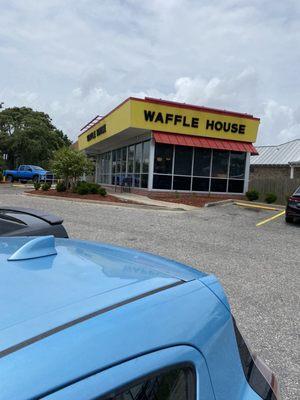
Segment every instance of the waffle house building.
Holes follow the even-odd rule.
[[[96,159],[95,182],[106,185],[120,185],[130,182],[131,187],[147,190],[198,192],[203,193],[245,193],[248,187],[250,155],[258,154],[253,144],[256,140],[260,119],[251,115],[149,98],[140,99],[130,97],[102,118],[98,116],[81,129],[78,139],[78,148]]]

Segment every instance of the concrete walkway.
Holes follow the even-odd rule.
[[[157,200],[149,198],[149,197],[136,194],[132,193],[116,193],[113,191],[108,191],[109,193],[110,194],[118,198],[129,201],[133,201],[140,204],[164,208],[181,210],[188,211],[195,210],[199,210],[199,207],[196,207],[180,203],[176,203]]]

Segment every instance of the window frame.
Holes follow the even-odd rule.
[[[149,380],[177,369],[191,369],[191,376],[193,381],[190,389],[192,393],[190,397],[186,400],[196,400],[196,382],[197,380],[195,368],[193,364],[188,362],[180,363],[164,367],[145,375],[136,380],[133,380],[124,386],[117,388],[113,393],[111,392],[100,397],[96,400],[113,400],[111,396],[113,395],[115,397],[129,390],[145,381]]]
[[[99,364],[99,369],[93,374],[89,376],[52,393],[44,398],[46,400],[59,400],[63,399],[74,400],[92,400],[90,399],[105,400],[111,394],[119,393],[141,380],[154,375],[164,370],[172,369],[178,366],[191,366],[194,371],[194,400],[214,400],[215,398],[207,365],[203,355],[193,346],[186,344],[162,348],[155,351],[145,348],[143,355],[133,354],[125,360],[121,360],[116,364],[105,368]]]

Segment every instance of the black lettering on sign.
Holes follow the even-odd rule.
[[[150,121],[152,122],[154,118],[155,114],[155,112],[154,111],[144,110],[144,113],[145,121]]]
[[[214,121],[207,120],[206,123],[206,129],[210,129],[213,130],[214,128]]]
[[[235,123],[226,122],[210,120],[206,120],[206,130],[213,130],[227,132],[242,134],[245,134],[246,129],[246,125],[239,124]]]
[[[97,129],[98,130],[92,132],[87,135],[87,141],[90,141],[94,139],[98,136],[106,132],[106,124],[105,124],[101,126]]]
[[[97,136],[98,136],[105,133],[106,131],[106,124],[105,124],[101,126],[97,129]]]
[[[238,124],[234,123],[233,123],[231,128],[231,132],[234,133],[236,133],[238,130]]]
[[[95,138],[96,136],[96,132],[94,131],[92,132],[87,135],[87,141],[89,141]]]
[[[194,118],[192,118],[191,127],[194,128],[198,128],[199,124],[199,118],[192,117]]]
[[[166,120],[165,118],[166,124],[168,124],[168,122],[173,120],[173,114],[171,114],[167,113],[166,116]]]
[[[177,125],[177,123],[182,121],[182,116],[177,114],[176,113],[174,120],[174,125]]]
[[[188,119],[187,118],[185,115],[183,118],[183,126],[187,127],[191,127],[190,126],[189,122],[188,124],[186,120]]]
[[[155,122],[159,122],[164,123],[163,117],[161,112],[158,112],[156,118],[155,117]]]
[[[170,124],[179,125],[179,124],[185,127],[199,128],[199,118],[195,117],[190,118],[186,116],[178,114],[169,113],[165,113],[147,110],[144,109],[144,120],[147,122],[151,122],[165,124]]]
[[[245,125],[239,125],[239,134],[245,134]]]
[[[231,127],[231,123],[226,123],[225,121],[223,128],[224,132],[229,132]]]
[[[219,131],[222,130],[223,126],[222,122],[218,121],[215,123],[215,130]]]

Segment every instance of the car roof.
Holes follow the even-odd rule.
[[[44,238],[15,237],[11,238],[0,238],[0,290],[2,298],[0,305],[0,352],[38,335],[45,331],[79,318],[96,310],[102,310],[156,291],[162,290],[171,286],[205,276],[205,274],[175,262],[156,256],[124,248],[103,244],[65,239],[53,239],[56,255],[32,254],[36,258],[22,259],[19,251]],[[27,250],[25,257],[30,257],[30,250]]]

